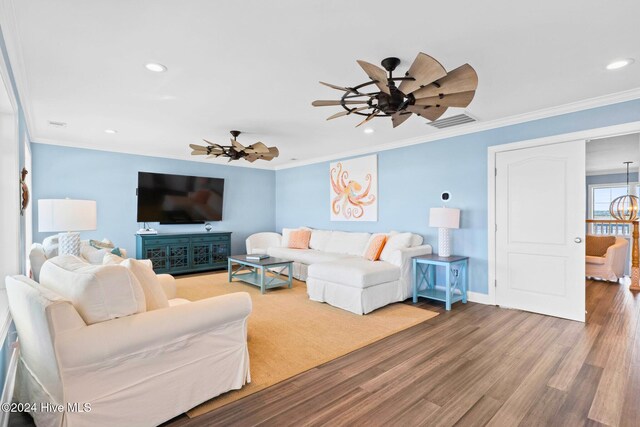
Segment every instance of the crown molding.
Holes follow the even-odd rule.
[[[236,167],[274,171],[274,166],[268,165],[261,165],[253,163],[220,161],[216,159],[206,159],[203,157],[198,157],[186,158],[179,156],[172,156],[168,155],[158,156],[151,155],[142,151],[130,150],[122,150],[104,149],[93,146],[89,146],[69,143],[65,141],[45,138],[35,138],[30,141],[33,144],[38,144],[58,146],[96,151],[113,153],[117,153],[142,156],[146,157],[159,158],[184,161],[186,162],[205,163],[211,165]]]
[[[391,142],[361,149],[351,150],[306,160],[289,162],[275,167],[275,170],[287,169],[344,158],[390,150],[439,140],[508,126],[570,113],[633,100],[640,99],[640,88],[633,89],[601,96],[553,107],[484,122],[475,122],[448,129],[443,130],[423,136]]]
[[[626,174],[626,169],[624,168],[616,168],[612,169],[608,169],[587,171],[585,176],[599,176],[603,175],[622,174]],[[630,173],[638,173],[637,169],[636,171],[630,170]]]

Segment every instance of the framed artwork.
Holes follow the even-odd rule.
[[[378,202],[377,169],[377,155],[372,155],[330,163],[330,221],[377,221]]]

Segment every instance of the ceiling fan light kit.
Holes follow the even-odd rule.
[[[223,146],[203,139],[209,146],[204,146],[193,144],[189,144],[192,150],[191,155],[204,155],[208,158],[228,157],[229,161],[235,160],[244,159],[252,163],[258,160],[264,160],[269,161],[279,156],[279,151],[277,147],[267,147],[263,142],[257,142],[246,147],[236,140],[242,132],[235,130],[230,131],[232,137],[230,146]]]
[[[449,72],[435,59],[424,53],[419,53],[407,72],[401,77],[394,76],[394,72],[401,62],[399,58],[389,57],[381,61],[382,68],[361,60],[356,61],[371,80],[352,87],[345,87],[324,82],[319,82],[330,88],[344,92],[340,100],[319,100],[312,102],[312,106],[342,106],[344,110],[327,118],[329,120],[348,115],[358,115],[367,117],[355,126],[357,127],[377,117],[390,117],[394,128],[405,122],[413,113],[430,121],[435,121],[444,114],[449,107],[464,108],[473,100],[478,83],[477,73],[469,64],[465,64]],[[375,84],[376,90],[364,89]]]

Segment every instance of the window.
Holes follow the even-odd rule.
[[[629,194],[625,183],[617,183],[613,184],[602,184],[590,185],[588,195],[588,218],[598,220],[612,220],[609,210],[611,203],[615,198]],[[591,224],[590,233],[595,234],[608,234],[627,235],[631,232],[628,224]],[[630,184],[631,194],[638,196],[640,193],[640,185],[637,183]]]

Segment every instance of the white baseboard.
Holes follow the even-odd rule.
[[[490,299],[488,294],[484,294],[470,291],[468,291],[467,296],[468,301],[469,301],[477,303],[489,305],[493,305]]]

